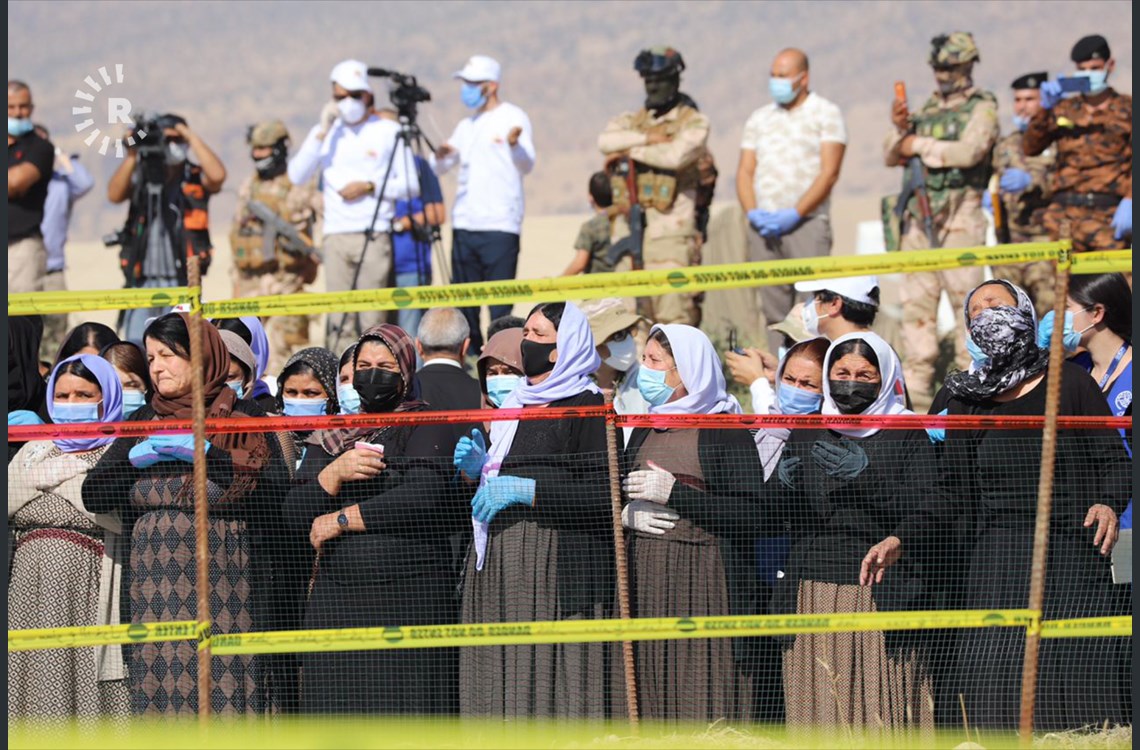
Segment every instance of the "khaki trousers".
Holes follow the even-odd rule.
[[[386,233],[377,235],[368,245],[365,258],[361,258],[365,237],[363,232],[325,235],[322,247],[326,274],[326,286],[328,293],[352,290],[356,268],[360,263],[360,271],[355,288],[359,290],[385,289],[389,286],[392,258],[391,236]],[[326,316],[326,346],[338,355],[349,345],[356,342],[363,331],[385,321],[385,313],[381,311],[365,311],[356,313],[331,313]],[[345,325],[341,331],[342,319]]]

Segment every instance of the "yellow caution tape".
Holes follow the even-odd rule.
[[[386,289],[254,297],[203,304],[204,315],[214,318],[229,318],[247,315],[312,315],[330,312],[346,312],[496,304],[532,303],[605,297],[642,297],[788,284],[809,279],[940,270],[968,266],[1002,265],[1055,260],[1062,249],[1070,246],[1066,241],[984,247],[912,251],[862,256],[826,257],[693,267],[667,270],[602,273],[563,277]]]
[[[1071,260],[1070,274],[1096,274],[1118,272],[1130,273],[1132,269],[1132,249],[1126,250],[1101,251],[1085,253],[1073,253]]]
[[[1041,627],[1043,638],[1131,636],[1132,616],[1064,620],[1041,622],[1033,610],[965,610],[943,611],[694,617],[468,624],[239,633],[210,635],[210,624],[189,621],[112,626],[8,631],[8,652],[44,649],[148,642],[197,640],[199,649],[209,647],[214,654],[221,655],[563,643],[656,640],[787,635],[805,633],[977,628],[990,627]]]
[[[8,630],[8,652],[61,648],[66,648],[120,644],[194,640],[199,637],[198,623],[194,621],[177,621],[173,622],[104,626],[91,626],[48,629]]]
[[[41,292],[10,294],[8,298],[8,312],[9,316],[58,314],[107,310],[120,310],[171,307],[181,304],[188,304],[200,295],[200,288],[172,287],[168,288],[146,288],[103,291],[83,291]]]
[[[1130,637],[1132,633],[1132,616],[1119,616],[1100,618],[1085,618],[1064,620],[1042,621],[1040,637],[1051,639],[1118,636],[1125,636]]]

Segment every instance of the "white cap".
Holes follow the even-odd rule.
[[[871,296],[871,292],[879,287],[877,276],[851,277],[813,280],[794,283],[794,287],[797,292],[810,293],[821,291],[829,291],[856,302],[866,303],[877,307],[879,302]]]
[[[497,60],[490,57],[481,55],[475,55],[468,59],[464,67],[453,75],[454,78],[474,83],[479,83],[488,81],[499,82],[501,74],[501,67]]]
[[[346,60],[337,64],[332,70],[329,80],[348,91],[372,91],[367,74],[367,64],[358,60]]]

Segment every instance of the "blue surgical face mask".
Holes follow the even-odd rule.
[[[519,375],[496,375],[486,377],[487,396],[489,401],[496,407],[501,407],[507,396],[512,392],[522,379]]]
[[[1015,129],[1020,132],[1024,132],[1027,130],[1030,118],[1014,114],[1012,117],[1012,122]]]
[[[823,397],[821,393],[816,393],[782,382],[778,384],[777,399],[782,414],[796,415],[805,414],[812,414],[820,411]]]
[[[482,84],[464,82],[461,86],[460,97],[463,104],[470,109],[478,109],[486,103],[487,97],[482,88]]]
[[[783,78],[771,77],[769,80],[769,93],[773,100],[779,104],[789,104],[795,99],[799,91],[795,84],[799,77],[793,78]]]
[[[666,382],[667,371],[661,370],[654,370],[643,366],[638,368],[637,383],[638,389],[645,400],[652,406],[660,406],[669,401],[676,389],[668,386]]]
[[[343,383],[338,386],[337,393],[341,414],[358,414],[361,410],[361,402],[359,394],[350,383]]]
[[[322,416],[326,413],[328,400],[327,398],[315,399],[303,399],[283,398],[283,412],[285,416],[300,417]]]
[[[1107,89],[1107,83],[1108,71],[1103,69],[1101,70],[1079,70],[1075,73],[1075,77],[1084,77],[1089,79],[1090,90],[1089,94],[1094,95],[1098,94]]]
[[[233,381],[227,381],[226,385],[236,392],[239,398],[243,398],[244,388],[244,383],[238,379]]]
[[[30,118],[16,118],[8,117],[8,133],[10,136],[17,137],[30,133],[34,128],[34,124]]]
[[[1075,352],[1080,346],[1083,333],[1092,328],[1094,324],[1087,326],[1079,331],[1075,329],[1074,312],[1066,311],[1063,318],[1062,341],[1064,350],[1069,353]],[[1038,338],[1038,345],[1046,349],[1049,345],[1055,317],[1053,311],[1049,311],[1042,319],[1039,325],[1040,334]],[[1088,310],[1080,310],[1084,312]]]
[[[970,336],[966,336],[965,341],[967,350],[970,355],[975,367],[981,367],[990,361],[988,357],[973,340]]]
[[[54,402],[52,408],[52,420],[58,424],[94,423],[99,421],[99,412],[101,402]]]
[[[146,403],[144,392],[135,390],[123,390],[122,404],[123,418],[128,418]]]

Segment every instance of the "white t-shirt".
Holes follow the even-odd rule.
[[[306,184],[316,169],[320,169],[324,209],[323,234],[357,233],[366,231],[371,224],[381,186],[385,188],[375,226],[377,232],[389,231],[394,212],[394,201],[419,196],[418,180],[407,180],[406,175],[414,171],[412,151],[402,144],[385,186],[384,178],[399,131],[398,123],[373,115],[362,123],[348,127],[338,118],[323,140],[318,140],[319,126],[314,126],[298,151],[288,163],[288,176],[294,184]],[[377,193],[346,202],[339,193],[347,184],[359,181],[374,182]]]
[[[793,207],[820,173],[820,145],[824,142],[847,143],[847,134],[841,111],[837,105],[812,92],[798,107],[789,110],[773,102],[753,112],[744,126],[741,148],[755,151],[757,159],[754,186],[758,208],[771,211]],[[828,198],[813,212],[813,216],[828,216],[830,202]]]
[[[452,224],[455,229],[474,231],[498,231],[519,234],[524,214],[523,177],[533,169],[536,160],[530,120],[520,107],[503,102],[491,110],[473,115],[461,121],[446,142],[457,151],[440,160],[429,159],[436,173],[442,175],[458,164],[459,169]],[[516,126],[523,131],[513,148],[507,144],[508,133]]]

